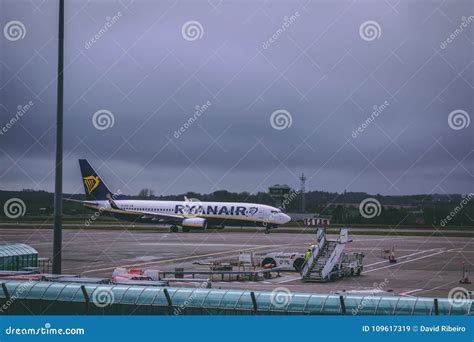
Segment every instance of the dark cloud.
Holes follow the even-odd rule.
[[[403,0],[397,4],[377,1],[299,1],[282,1],[270,4],[259,2],[184,2],[120,1],[66,2],[65,105],[65,191],[81,191],[77,158],[88,158],[105,175],[111,187],[135,194],[141,187],[151,187],[158,193],[205,192],[221,189],[259,191],[276,182],[298,186],[298,177],[303,171],[308,177],[307,188],[334,191],[363,191],[388,194],[473,192],[474,161],[473,123],[462,130],[451,129],[447,117],[453,110],[464,110],[470,119],[473,112],[473,30],[472,5],[468,0],[443,3],[437,1],[413,2]],[[35,188],[53,190],[54,132],[56,102],[57,4],[51,0],[41,3],[8,0],[2,1],[0,15],[2,28],[12,21],[21,21],[26,31],[24,38],[16,40],[0,37],[1,102],[0,111],[2,128],[15,117],[18,106],[33,101],[34,105],[0,136],[0,178],[3,189]],[[280,108],[291,114],[291,126],[281,130],[271,127],[271,114]],[[103,130],[93,127],[93,114],[101,109],[113,114],[113,126]],[[197,21],[202,38],[182,37],[182,27],[188,21]],[[361,37],[360,26],[367,21],[375,22],[375,39],[368,31]],[[208,104],[207,108],[197,115],[195,107]],[[385,108],[374,113],[374,105]]]

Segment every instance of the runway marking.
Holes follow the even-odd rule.
[[[169,262],[189,260],[192,259],[212,256],[229,254],[239,252],[243,249],[241,248],[235,250],[211,253],[194,255],[190,256],[174,258],[170,259],[149,262],[130,264],[97,269],[87,270],[80,274],[85,274],[95,272],[113,270],[118,267],[129,268],[141,267],[142,266],[160,264]],[[269,248],[269,246],[259,246],[261,247],[247,248],[244,249],[251,250],[255,250],[265,248]],[[284,244],[275,246],[276,247],[282,247],[290,244]]]
[[[303,279],[300,277],[296,277],[294,278],[293,278],[285,280],[278,282],[277,283],[277,284],[281,284],[290,282],[296,280]]]
[[[379,238],[363,239],[358,239],[356,238],[352,239],[354,243],[355,242],[362,242],[382,240],[393,240],[406,239],[406,237],[381,237],[383,238]]]
[[[423,290],[424,289],[415,289],[413,290],[408,291],[401,293],[399,294],[401,295],[409,295],[409,294]]]
[[[231,244],[218,244],[208,243],[206,244],[199,244],[199,247],[240,247],[244,249],[251,247],[271,247],[271,245],[253,245]],[[140,246],[190,246],[195,247],[197,243],[182,243],[178,242],[174,243],[170,242],[158,242],[154,243],[139,243]]]
[[[419,293],[430,291],[432,291],[440,288],[453,283],[458,283],[458,281],[451,281],[449,282],[448,282],[444,284],[428,289],[420,289],[420,292]]]
[[[383,269],[392,267],[414,261],[419,260],[430,257],[436,255],[445,253],[447,251],[442,251],[435,253],[420,257],[404,261],[389,265],[378,268],[373,269],[361,272],[363,273],[367,273]]]
[[[405,255],[399,257],[399,259],[408,257],[419,254],[427,252],[430,252],[436,250],[440,251],[442,249],[440,248],[435,248],[433,249],[432,249],[420,251],[413,253]],[[369,267],[374,265],[382,263],[387,262],[387,260],[383,260],[381,261],[366,265],[363,266],[368,267]]]

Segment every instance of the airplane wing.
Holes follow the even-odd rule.
[[[119,208],[113,199],[110,197],[107,199],[110,205],[110,208],[104,207],[99,207],[96,202],[92,201],[83,201],[70,198],[64,198],[65,201],[80,203],[84,205],[85,207],[113,214],[122,214],[135,215],[139,218],[144,219],[151,219],[152,221],[163,222],[181,223],[181,222],[185,217],[181,215],[177,215],[164,213],[157,213],[149,211],[133,210],[124,210]]]
[[[94,202],[85,201],[81,200],[78,200],[70,198],[63,198],[63,200],[73,202],[84,204],[93,204]]]
[[[135,215],[139,218],[144,219],[151,219],[152,221],[163,222],[173,222],[180,223],[185,217],[180,215],[176,215],[163,213],[158,213],[145,211],[129,210],[125,210],[117,208],[98,207],[96,204],[88,203],[83,202],[84,206],[94,210],[98,210],[112,214],[122,214]]]
[[[184,219],[185,218],[184,216],[171,214],[159,213],[143,211],[128,211],[128,210],[125,212],[130,213],[136,213],[142,215],[142,218],[162,219],[168,219],[176,221],[180,221]]]
[[[80,203],[89,208],[92,209],[104,211],[113,214],[126,214],[137,215],[137,218],[146,219],[151,219],[152,221],[171,222],[175,222],[180,223],[185,217],[181,215],[170,214],[166,213],[159,213],[146,211],[128,210],[124,210],[119,208],[111,197],[107,199],[111,207],[110,208],[104,207],[99,207],[96,202],[90,201],[84,201],[67,198],[64,198],[64,200],[69,201]]]
[[[179,215],[160,213],[146,211],[128,210],[124,210],[119,208],[112,197],[108,196],[108,201],[112,209],[113,210],[118,213],[125,213],[130,214],[130,213],[139,215],[143,219],[151,219],[154,221],[177,221],[181,222],[184,218],[183,216]]]

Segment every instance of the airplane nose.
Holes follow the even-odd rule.
[[[283,213],[279,213],[281,214],[278,214],[278,218],[277,219],[279,224],[285,224],[291,221],[291,217],[288,215]]]

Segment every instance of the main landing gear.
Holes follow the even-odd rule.
[[[170,228],[170,232],[175,233],[177,233],[179,231],[179,227],[175,225],[172,225]],[[188,227],[182,227],[182,232],[186,233],[190,231],[190,228]]]

